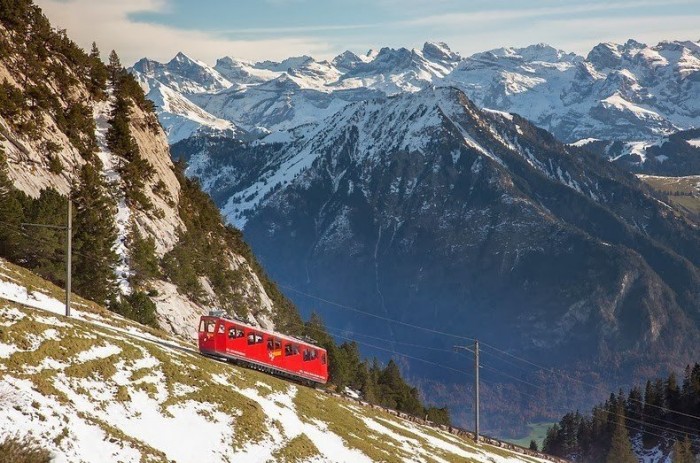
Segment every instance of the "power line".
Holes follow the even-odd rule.
[[[341,304],[316,296],[304,292],[290,286],[278,283],[278,286],[308,297],[331,305],[385,321],[417,329],[435,334],[452,337],[452,338],[470,341],[475,341],[476,339],[472,337],[462,336],[409,323],[375,314],[370,312],[361,310],[354,307]]]
[[[475,337],[461,336],[446,332],[425,327],[382,316],[323,298],[302,291],[288,285],[278,284],[281,287],[302,295],[328,304],[339,308],[348,310],[392,323],[393,323],[449,337],[471,341],[475,341]],[[534,367],[539,370],[558,375],[603,392],[609,392],[601,386],[592,384],[553,369],[545,367],[501,349],[483,341],[479,341],[482,345],[504,355]],[[672,410],[667,408],[651,404],[646,404],[651,407],[665,412],[700,420],[700,416],[694,415]],[[645,404],[645,402],[634,399],[630,399],[638,403]]]
[[[549,371],[550,373],[558,375],[595,389],[607,392],[602,386],[593,384],[579,379],[557,370],[547,368],[503,350],[499,349],[494,346],[484,342],[482,342],[483,345],[493,350],[506,355],[516,360],[532,365],[540,370]],[[669,409],[665,407],[649,404],[644,401],[641,401],[637,399],[629,399],[635,402],[666,412],[673,413],[683,416],[695,419],[700,420],[700,416],[685,413]]]

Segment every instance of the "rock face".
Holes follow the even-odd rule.
[[[155,257],[159,260],[181,244],[182,236],[188,230],[183,216],[190,213],[192,198],[184,198],[184,180],[178,177],[170,155],[168,140],[155,114],[133,103],[129,115],[129,132],[141,156],[154,174],[143,183],[142,192],[151,207],[147,208],[125,200],[127,187],[118,172],[118,167],[131,162],[110,152],[106,140],[115,98],[110,87],[104,99],[93,99],[85,69],[61,54],[54,45],[45,48],[43,61],[33,65],[50,67],[52,74],[38,85],[30,74],[24,74],[26,53],[15,31],[0,24],[0,43],[4,54],[0,61],[0,82],[4,84],[3,92],[29,99],[25,92],[34,85],[43,93],[41,97],[52,105],[33,104],[30,111],[11,113],[6,107],[0,115],[0,147],[7,159],[8,175],[15,187],[32,197],[38,197],[43,189],[53,189],[66,196],[77,179],[76,173],[87,161],[95,164],[107,182],[106,192],[118,207],[114,220],[119,236],[113,247],[121,259],[115,275],[124,294],[129,294],[130,255],[135,229],[144,238],[153,238],[155,245]],[[242,240],[237,248],[231,243],[216,243],[221,268],[229,269],[237,278],[231,297],[236,299],[238,307],[250,317],[250,321],[273,327],[278,315],[277,306],[267,293],[271,284]],[[207,275],[198,275],[203,291],[202,297],[194,298],[172,282],[155,278],[145,284],[152,289],[161,325],[180,335],[191,337],[196,329],[196,320],[200,314],[222,305],[221,293],[211,290],[212,284]],[[145,72],[160,76],[177,74],[191,79],[179,81],[182,89],[192,89],[196,80],[199,89],[209,90],[226,84],[224,80],[183,55],[179,55],[165,67],[150,61],[142,61],[140,67]],[[82,115],[80,131],[76,136],[65,120],[78,111]],[[81,152],[80,142],[94,134],[94,152]],[[188,194],[202,195],[198,187],[189,186]],[[35,121],[32,129],[27,129],[26,120]],[[65,48],[77,52],[69,40]],[[219,228],[225,228],[219,219],[215,217]]]
[[[304,296],[310,294],[392,319],[458,335],[475,336],[530,358],[541,358],[566,370],[584,365],[605,377],[611,364],[619,378],[631,380],[651,365],[659,369],[683,367],[700,347],[700,233],[697,227],[677,217],[672,208],[658,199],[634,177],[585,149],[560,144],[552,135],[517,116],[479,110],[462,91],[452,88],[431,88],[415,93],[351,104],[319,126],[303,127],[250,144],[214,138],[204,143],[175,145],[173,155],[191,152],[189,174],[203,179],[230,221],[242,227],[260,259],[302,308],[321,310],[329,325],[395,342],[450,348],[454,340],[371,319]],[[450,374],[422,364],[410,365],[416,376],[447,378]],[[420,356],[445,361],[444,354],[422,352]]]

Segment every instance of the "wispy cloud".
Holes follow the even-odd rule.
[[[621,10],[626,11],[628,15],[633,16],[642,12],[644,7],[659,7],[659,1],[653,1],[639,0],[635,1],[602,3],[594,3],[545,7],[512,8],[504,9],[489,9],[466,12],[455,12],[432,15],[404,20],[401,24],[409,26],[429,26],[444,27],[461,26],[471,23],[478,23],[482,24],[486,22],[495,23],[499,21],[516,20],[522,20],[535,18],[545,20],[559,16],[575,17],[573,15],[593,14]],[[666,0],[663,6],[692,4],[696,4],[697,0]]]
[[[344,17],[341,12],[354,8],[343,2],[336,17],[313,17],[313,2],[326,0],[258,0],[265,13],[275,14],[273,5],[297,5],[309,12],[307,22],[271,27],[253,22],[242,27],[219,27],[212,30],[197,30],[198,24],[188,24],[187,30],[151,22],[142,18],[177,13],[171,0],[36,0],[56,26],[68,28],[69,35],[85,48],[95,39],[105,52],[113,48],[119,52],[126,64],[145,56],[164,61],[181,51],[210,63],[221,56],[230,55],[246,59],[275,59],[304,54],[328,58],[346,49],[360,52],[384,46],[419,47],[425,41],[444,41],[463,55],[503,46],[523,46],[542,41],[566,50],[584,54],[600,41],[622,41],[632,38],[651,43],[664,39],[699,39],[700,10],[697,0],[615,0],[580,3],[556,0],[532,0],[526,3],[515,0],[436,0],[428,6],[424,0],[365,0],[361,1],[368,14]]]
[[[125,64],[130,64],[144,56],[166,61],[180,50],[202,60],[212,63],[219,57],[230,55],[246,59],[258,59],[262,57],[277,59],[300,54],[314,54],[318,56],[328,56],[332,54],[332,47],[322,39],[303,35],[245,40],[231,40],[215,32],[177,29],[173,27],[132,20],[132,16],[138,13],[163,13],[169,9],[168,0],[131,0],[109,1],[81,0],[36,0],[38,4],[56,26],[66,28],[70,37],[86,49],[95,40],[104,52],[113,49],[117,50]]]

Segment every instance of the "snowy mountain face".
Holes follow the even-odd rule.
[[[680,369],[700,347],[700,241],[697,227],[683,220],[631,175],[584,149],[559,143],[552,135],[518,116],[478,109],[459,89],[429,88],[418,92],[349,104],[321,124],[303,126],[247,144],[222,138],[184,141],[173,147],[173,155],[188,157],[188,174],[202,179],[230,222],[240,225],[273,278],[301,292],[408,323],[487,340],[530,358],[542,358],[562,368],[593,369],[615,360],[618,385],[641,376],[640,364]],[[370,323],[354,314],[289,291],[301,308],[321,310],[329,325],[398,343],[414,343],[449,350],[454,340],[374,320]],[[449,372],[416,363],[409,370],[415,377],[449,379]],[[541,401],[571,409],[555,394]],[[440,354],[435,354],[436,363],[448,361]]]
[[[231,83],[215,70],[201,62],[190,58],[183,53],[179,53],[165,65],[145,58],[134,64],[133,69],[146,77],[157,80],[175,90],[187,94],[209,92],[215,92],[230,87]]]
[[[186,96],[212,117],[228,121],[247,132],[258,135],[318,122],[351,102],[421,90],[429,85],[455,86],[463,90],[478,106],[518,114],[553,133],[560,140],[571,143],[591,138],[629,143],[655,143],[675,131],[697,127],[700,116],[700,46],[694,42],[662,42],[653,47],[631,40],[624,44],[603,43],[593,48],[586,58],[542,44],[521,48],[501,48],[462,58],[443,43],[426,43],[422,49],[384,49],[359,56],[347,50],[330,61],[317,61],[308,56],[290,58],[281,62],[251,62],[224,57],[212,69],[181,54],[165,65],[142,59],[133,69]],[[170,140],[179,142],[188,131],[194,134],[196,130],[168,129],[180,122],[168,111],[162,110],[162,121],[168,133],[181,133]],[[220,124],[194,118],[188,124],[202,124],[217,132]],[[180,115],[187,119],[187,111]]]
[[[255,63],[226,57],[219,59],[213,69],[180,55],[165,65],[143,59],[131,69],[143,81],[154,80],[174,91],[162,99],[178,98],[176,93],[194,103],[211,116],[205,119],[192,117],[189,109],[174,113],[165,108],[182,106],[178,104],[157,103],[161,121],[169,135],[171,143],[181,140],[187,132],[197,134],[196,124],[207,126],[207,132],[220,131],[220,122],[209,122],[210,118],[225,120],[247,132],[262,134],[317,122],[338,111],[351,102],[418,90],[443,78],[458,64],[461,58],[444,44],[426,43],[422,50],[394,49],[384,48],[378,52],[360,56],[348,51],[329,61],[319,61],[307,56],[290,58],[280,62],[267,61]],[[179,120],[188,120],[188,129],[181,129]],[[213,80],[212,75],[222,77]],[[156,88],[155,83],[147,88]]]
[[[542,44],[522,49],[503,49],[475,55],[464,60],[448,79],[452,83],[459,86],[480,106],[517,113],[550,131],[561,140],[571,142],[586,138],[629,141],[659,137],[681,128],[685,129],[697,126],[700,115],[700,46],[693,42],[663,42],[655,46],[648,46],[631,40],[623,45],[608,43],[597,45],[585,59],[574,55],[562,53]]]
[[[0,436],[31,437],[50,453],[55,463],[132,462],[157,462],[230,461],[254,463],[272,461],[365,463],[380,461],[396,463],[434,460],[494,463],[543,463],[562,460],[516,452],[495,441],[474,445],[472,440],[444,429],[409,420],[339,395],[332,395],[254,371],[200,356],[195,346],[159,331],[150,330],[79,298],[71,318],[63,317],[59,289],[0,259],[0,392]],[[32,280],[31,290],[25,282]]]

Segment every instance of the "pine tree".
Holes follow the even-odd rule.
[[[621,403],[616,408],[615,424],[613,432],[609,451],[606,459],[606,463],[637,463],[637,459],[632,449],[627,429],[625,423],[624,409]]]
[[[135,224],[131,229],[130,235],[129,252],[129,263],[132,273],[130,277],[131,285],[137,288],[141,288],[145,281],[149,279],[158,277],[160,273],[159,263],[156,254],[155,239],[152,237],[143,237]]]
[[[533,451],[539,451],[537,443],[534,439],[530,441],[529,449]]]
[[[110,72],[109,71],[102,61],[100,51],[95,42],[93,42],[90,54],[89,55],[89,90],[94,99],[100,101],[106,98],[106,89],[107,81],[110,76]],[[118,65],[121,66],[120,62]]]
[[[106,193],[106,185],[100,173],[90,164],[86,164],[81,168],[79,183],[73,198],[76,214],[74,232],[74,286],[77,293],[96,302],[103,303],[113,296],[116,290],[115,269],[118,261],[118,257],[113,249],[117,238],[117,232],[114,220],[116,209],[114,202]]]
[[[0,256],[13,260],[21,257],[20,248],[20,244],[23,239],[21,232],[20,225],[24,220],[24,214],[22,205],[18,199],[19,193],[15,190],[7,172],[6,156],[0,144]]]
[[[54,229],[33,227],[25,232],[31,235],[31,242],[27,242],[21,251],[23,264],[57,285],[63,285],[65,281],[65,232]],[[66,198],[54,190],[42,190],[38,199],[29,201],[25,210],[26,222],[61,227],[66,226],[67,204]]]
[[[116,87],[120,79],[124,73],[124,69],[117,54],[115,50],[110,51],[108,66],[107,67],[110,81],[112,86]]]

